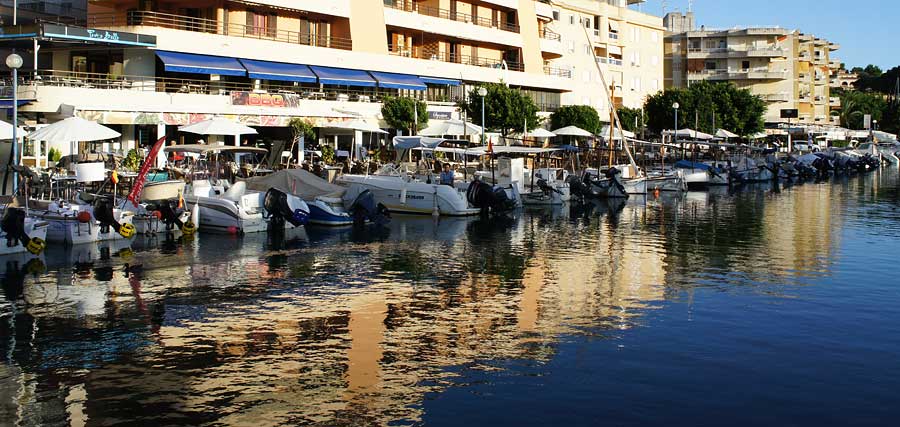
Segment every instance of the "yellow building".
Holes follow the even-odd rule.
[[[696,81],[730,82],[763,98],[769,104],[765,122],[781,122],[780,109],[799,109],[799,122],[809,124],[832,124],[831,109],[840,106],[839,101],[830,94],[829,81],[833,69],[840,68],[840,63],[829,55],[840,47],[829,41],[796,31],[777,27],[760,27],[721,29],[692,28],[692,20],[685,26],[685,16],[678,13],[670,13],[664,19],[668,28],[681,31],[668,31],[665,40],[665,87],[686,87]]]

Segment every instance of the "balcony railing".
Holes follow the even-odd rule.
[[[618,40],[619,38],[619,34],[614,32],[609,32],[608,34],[608,38],[614,40]]]
[[[410,49],[402,49],[395,45],[389,45],[389,54],[419,59],[430,60],[492,68],[502,68],[504,60],[451,53],[436,51],[425,49],[419,47]],[[512,71],[524,71],[524,65],[520,62],[507,60],[506,63],[507,68]]]
[[[129,26],[150,26],[246,38],[250,38],[275,41],[313,46],[348,50],[352,49],[352,42],[350,38],[333,37],[317,34],[283,30],[274,26],[266,27],[251,26],[230,22],[226,23],[214,20],[148,11],[128,11],[124,16],[120,14],[91,14],[88,19],[88,26],[94,28]]]
[[[570,69],[566,69],[549,66],[544,66],[544,74],[552,76],[556,76],[566,78],[572,78],[572,73]]]
[[[92,73],[50,70],[40,70],[36,79],[32,73],[19,84],[20,94],[29,92],[36,93],[36,87],[67,87],[74,88],[145,92],[173,93],[230,96],[232,92],[245,92],[279,94],[290,94],[311,100],[326,100],[360,102],[379,102],[386,96],[404,95],[392,89],[370,88],[354,90],[343,87],[334,87],[314,85],[294,85],[290,82],[266,81],[259,85],[251,81],[217,81],[153,76],[113,76],[103,73]],[[420,94],[417,98],[432,102],[447,102],[446,96],[436,93],[432,96],[431,91],[412,92],[404,91],[407,96],[411,93]],[[0,85],[0,92],[10,90],[3,81]]]
[[[546,28],[544,28],[541,32],[540,34],[541,38],[554,41],[561,41],[561,37],[560,34]]]
[[[623,60],[610,57],[608,58],[608,62],[610,65],[621,66],[623,65]]]
[[[519,33],[519,26],[514,24],[477,16],[473,16],[468,14],[422,5],[412,0],[384,0],[385,7],[412,13],[460,22],[471,23],[480,26],[491,28],[497,28],[506,31]]]

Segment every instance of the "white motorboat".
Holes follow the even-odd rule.
[[[560,168],[540,168],[533,171],[534,175],[533,180],[531,176],[532,171],[526,171],[526,180],[529,184],[534,181],[534,185],[529,185],[521,196],[523,205],[560,205],[570,201],[571,197],[570,187],[567,181],[569,173],[565,170]]]
[[[238,181],[232,184],[227,180],[214,178],[198,179],[185,186],[184,199],[186,206],[192,210],[196,205],[199,218],[197,226],[201,230],[242,234],[266,231],[270,226],[292,228],[301,226],[307,222],[309,214],[309,207],[303,200],[276,189],[264,192],[248,190],[245,181]],[[202,165],[215,158],[215,163],[222,162],[241,154],[266,154],[267,150],[253,147],[214,146],[202,145],[181,145],[165,147],[165,152],[180,152],[200,154],[197,164]],[[218,176],[218,170],[214,170],[212,176]]]
[[[740,182],[750,183],[757,182],[767,182],[774,179],[774,175],[765,162],[759,161],[750,157],[741,157],[732,161],[730,169],[730,173]]]
[[[374,197],[376,203],[384,205],[389,211],[397,213],[428,214],[436,213],[440,215],[455,216],[477,215],[481,209],[470,206],[466,194],[466,189],[463,185],[452,186],[439,184],[435,182],[423,182],[417,179],[413,175],[398,169],[394,164],[387,164],[374,174],[368,175],[344,175],[338,178],[339,184],[346,186],[347,190],[343,197],[344,204],[351,204],[364,190],[369,190]]]
[[[690,190],[702,190],[712,186],[729,185],[729,180],[726,172],[716,167],[704,163],[681,160],[674,164],[674,168],[682,170],[684,180],[686,187]]]
[[[287,193],[301,198],[309,207],[309,224],[335,226],[353,225],[353,219],[346,209],[342,198],[346,190],[345,188],[331,183],[303,169],[287,169],[262,177],[254,177],[246,180],[249,189],[259,191],[266,191],[271,188],[275,188]]]
[[[131,240],[136,232],[132,221],[135,213],[113,207],[112,200],[105,197],[99,197],[97,201],[93,195],[82,194],[78,203],[72,203],[57,201],[33,201],[28,203],[34,208],[30,212],[35,218],[45,221],[49,224],[47,232],[47,241],[54,243],[61,243],[67,245],[113,240]]]
[[[673,192],[687,191],[687,186],[684,179],[684,171],[680,169],[673,169],[669,170],[662,170],[650,171],[646,179],[647,189],[649,192],[660,191],[675,191]]]
[[[589,178],[591,189],[599,198],[627,198],[629,193],[618,173],[610,176],[605,171],[601,172],[594,168],[589,168],[584,171],[582,178],[583,182],[585,177]]]
[[[27,252],[37,256],[45,249],[49,223],[30,215],[28,210],[17,207],[5,207],[2,216],[2,227],[0,227],[0,256],[19,253]]]

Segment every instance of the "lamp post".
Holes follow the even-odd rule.
[[[488,92],[485,87],[480,87],[476,93],[482,98],[482,112],[481,123],[482,127],[481,136],[481,143],[483,147],[485,144],[486,133],[485,112],[485,98]],[[493,149],[490,153],[491,164],[492,180],[494,180],[493,155]]]
[[[13,113],[12,128],[12,166],[18,165],[18,137],[17,133],[18,119],[18,70],[23,64],[23,58],[17,54],[13,53],[6,57],[6,64],[12,71],[12,92],[13,98],[12,107]],[[18,174],[15,170],[13,173],[12,194],[17,193]]]
[[[678,110],[680,106],[678,102],[675,102],[672,107],[673,107],[675,115],[674,134],[674,143],[677,148],[678,142]],[[684,154],[684,151],[682,146],[682,154]]]

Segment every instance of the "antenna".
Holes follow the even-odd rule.
[[[667,0],[662,0],[661,2],[662,8],[662,12],[664,16],[667,12],[668,4]]]
[[[689,0],[688,3],[688,12],[692,12],[693,8],[693,6],[694,0]]]

